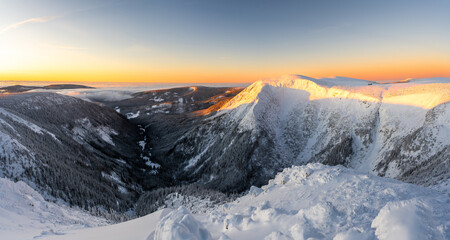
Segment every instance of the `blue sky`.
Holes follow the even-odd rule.
[[[127,81],[128,77],[142,81],[236,81],[253,81],[259,78],[293,73],[318,76],[341,75],[371,79],[380,78],[424,77],[449,75],[450,57],[450,1],[233,1],[147,1],[141,0],[119,1],[95,1],[5,0],[0,3],[0,54],[4,53],[0,58],[0,78],[31,80],[75,77],[69,79]]]

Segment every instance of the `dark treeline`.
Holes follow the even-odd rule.
[[[226,194],[219,191],[214,190],[206,188],[202,186],[195,184],[191,184],[187,185],[182,185],[178,186],[170,187],[159,188],[152,191],[146,192],[140,196],[139,200],[137,201],[135,210],[137,216],[143,216],[150,213],[154,212],[163,207],[169,207],[166,202],[169,194],[176,193],[182,195],[185,197],[190,197],[192,196],[204,200],[208,200],[215,204],[220,204],[229,201],[233,200],[239,196],[238,194]]]

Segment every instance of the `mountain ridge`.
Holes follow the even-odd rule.
[[[355,99],[363,101],[380,102],[398,104],[408,103],[414,106],[430,109],[440,104],[450,101],[450,87],[449,89],[450,78],[411,79],[406,82],[396,83],[386,83],[380,84],[374,81],[363,80],[343,77],[323,78],[317,79],[300,75],[288,75],[278,78],[257,81],[244,90],[227,104],[220,109],[225,109],[234,108],[242,104],[248,103],[256,100],[255,92],[259,93],[264,86],[269,86],[293,89],[304,90],[309,93],[309,100],[328,98],[340,98]],[[418,94],[417,96],[424,94],[421,99],[415,101],[413,98],[403,99],[398,95],[410,95],[412,94]],[[426,101],[422,104],[423,98],[431,97],[432,101]]]
[[[405,83],[380,84],[345,78],[336,85],[336,78],[313,80],[291,75],[277,80],[258,81],[246,88],[222,106],[220,110],[204,119],[203,123],[179,139],[172,150],[167,155],[168,159],[185,159],[176,175],[182,179],[194,179],[213,188],[229,191],[239,190],[242,186],[238,182],[258,185],[285,167],[312,162],[319,162],[332,165],[341,164],[378,175],[402,179],[406,181],[428,185],[449,177],[446,173],[436,170],[445,168],[450,164],[449,141],[444,137],[449,134],[450,104],[450,79],[427,79],[411,80]],[[420,181],[412,175],[423,170],[422,165],[428,165],[430,177],[428,182]],[[215,169],[229,172],[234,177],[227,177]]]

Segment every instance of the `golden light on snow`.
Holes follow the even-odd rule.
[[[300,90],[306,98],[305,100],[314,101],[324,99],[352,99],[362,101],[404,105],[422,108],[423,109],[430,109],[436,106],[450,101],[450,82],[443,80],[442,82],[430,83],[425,80],[407,80],[394,83],[380,83],[362,80],[334,77],[336,78],[328,78],[316,79],[300,76],[291,75],[284,77],[279,81],[265,80],[256,82],[247,88],[226,104],[220,110],[235,108],[245,104],[256,103],[259,99],[259,94],[263,91],[272,91],[271,94],[283,94],[283,91],[292,90]],[[278,89],[273,91],[267,88]]]

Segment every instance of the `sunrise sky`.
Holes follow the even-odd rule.
[[[123,1],[99,0],[60,1],[56,0],[0,0],[0,81],[74,81],[139,82],[251,82],[263,78],[269,78],[287,74],[300,74],[315,77],[342,76],[372,80],[436,77],[450,77],[450,0],[350,1],[276,1],[256,0],[252,1],[184,0],[129,0]]]

